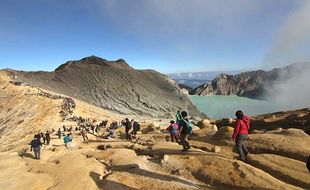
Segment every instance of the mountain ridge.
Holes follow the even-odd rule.
[[[136,70],[128,65],[125,61],[121,59],[114,61],[109,61],[95,56],[91,56],[75,61],[69,61],[56,68],[54,72],[29,72],[15,71],[11,70],[12,80],[24,82],[30,85],[79,99],[92,104],[96,106],[124,114],[148,115],[154,117],[158,117],[171,118],[178,109],[188,110],[191,115],[202,116],[196,107],[186,95],[182,93],[175,83],[165,75],[153,70]]]
[[[273,85],[280,81],[285,81],[289,80],[296,74],[306,69],[310,69],[310,63],[297,63],[281,68],[275,68],[268,71],[260,70],[244,72],[234,75],[230,75],[222,73],[218,75],[215,79],[200,86],[196,88],[189,93],[192,95],[234,95],[252,98],[260,99],[264,99],[267,92],[266,89],[269,88],[273,88]]]

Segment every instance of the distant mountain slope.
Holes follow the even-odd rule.
[[[149,70],[136,70],[130,67],[124,60],[110,61],[94,56],[90,56],[78,61],[70,61],[60,66],[53,72],[12,72],[18,77],[14,80],[25,82],[31,85],[73,97],[103,108],[126,114],[132,114],[145,115],[157,117],[167,117],[173,115],[179,109],[189,110],[192,115],[201,116],[201,114],[192,103],[187,96],[182,93],[175,83],[166,76],[155,71]]]
[[[293,64],[289,66],[282,68],[277,68],[270,71],[256,70],[258,71],[245,72],[235,75],[220,74],[214,79],[210,82],[205,83],[205,84],[200,86],[193,90],[190,94],[195,95],[235,95],[248,97],[253,98],[264,98],[266,88],[272,88],[273,84],[284,80],[288,80],[297,73],[298,73],[306,69],[310,69],[310,64],[306,63],[301,63],[297,64]]]
[[[176,73],[168,74],[168,76],[175,80],[204,80],[204,81],[208,80],[212,80],[218,75],[221,73],[223,73],[223,71],[211,71],[207,72],[190,72]],[[224,71],[225,73],[233,75],[242,72],[240,71]]]
[[[180,85],[184,85],[189,87],[193,89],[199,87],[197,86],[201,86],[201,85],[206,83],[207,82],[209,81],[207,80],[191,79],[173,79]]]

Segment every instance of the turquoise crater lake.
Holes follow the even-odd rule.
[[[190,96],[190,98],[200,111],[208,115],[208,117],[216,119],[222,118],[235,117],[234,115],[237,110],[242,110],[248,115],[256,115],[273,112],[279,111],[280,107],[276,106],[271,102],[263,100],[257,100],[243,97],[235,96],[224,96],[220,95],[208,96],[198,96]]]

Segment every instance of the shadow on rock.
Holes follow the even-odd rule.
[[[108,180],[107,181],[107,177],[111,174],[109,174],[105,176],[101,179],[100,178],[100,174],[99,174],[95,172],[90,172],[90,176],[96,184],[99,189],[119,190],[138,190],[138,189],[130,187],[120,183],[114,181]]]

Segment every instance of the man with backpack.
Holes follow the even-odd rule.
[[[126,138],[127,140],[131,140],[131,136],[129,132],[132,127],[132,125],[131,121],[127,118],[125,120],[124,126],[125,124],[125,128]]]
[[[186,111],[182,111],[181,114],[182,118],[179,122],[178,125],[179,125],[181,145],[183,146],[183,150],[181,151],[186,151],[191,148],[188,138],[189,136],[192,132],[192,126],[188,119],[187,120],[188,113]]]
[[[39,159],[38,160],[40,159],[40,155],[41,147],[42,144],[39,138],[38,139],[38,135],[39,134],[35,135],[33,140],[32,140],[30,144],[31,146],[30,150],[34,152],[35,159]]]
[[[140,129],[140,125],[137,121],[133,121],[133,131],[131,133],[135,139],[137,133]]]
[[[174,142],[175,139],[176,141],[179,145],[179,139],[178,141],[179,133],[179,127],[177,123],[176,123],[172,120],[171,119],[169,127],[165,130],[168,130],[170,132],[171,140],[171,142]]]

